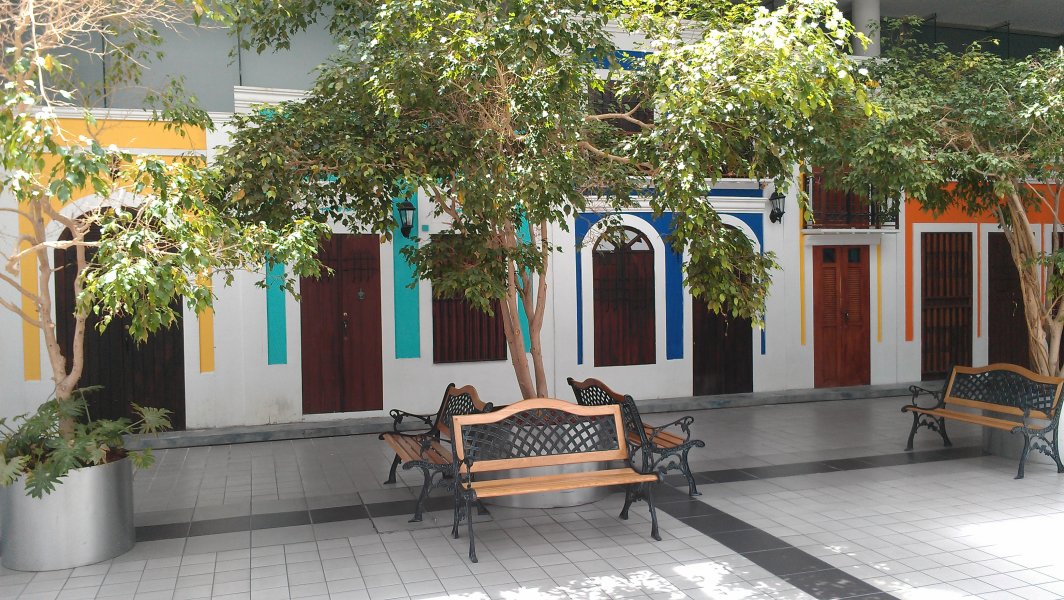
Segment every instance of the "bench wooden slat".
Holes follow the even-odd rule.
[[[434,464],[448,464],[452,462],[449,450],[443,447],[440,441],[434,439],[423,457],[422,452],[421,438],[413,436],[391,433],[386,433],[382,437],[404,462],[425,460]]]
[[[583,488],[655,482],[658,480],[656,474],[639,474],[628,468],[590,472],[568,473],[564,474],[477,481],[473,482],[470,487],[476,491],[478,499],[509,495],[516,495]]]
[[[948,409],[928,409],[912,408],[910,411],[937,417],[943,417],[1003,430],[1010,431],[1023,425],[1020,422],[1007,420],[971,413],[947,410]],[[1041,429],[1041,427],[1034,426],[1030,429]]]
[[[966,407],[1013,415],[1023,417],[1024,411],[1017,407],[1001,405],[978,401],[952,397],[947,396],[944,400],[946,404],[953,404]],[[1047,420],[1050,419],[1048,415],[1042,411],[1032,410],[1029,414],[1030,417]]]
[[[683,444],[686,440],[682,437],[673,433],[665,431],[661,431],[652,436],[652,432],[654,428],[652,425],[644,424],[644,429],[650,441],[659,446],[665,448],[671,448]]]

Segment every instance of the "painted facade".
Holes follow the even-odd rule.
[[[758,251],[775,252],[782,268],[774,274],[764,327],[750,330],[752,391],[814,388],[819,347],[838,342],[824,337],[815,288],[823,283],[821,264],[827,255],[858,256],[866,262],[857,296],[868,296],[861,326],[867,328],[868,369],[859,383],[886,384],[921,380],[924,349],[922,267],[925,233],[970,233],[970,360],[975,365],[987,363],[990,295],[988,268],[990,236],[998,229],[993,219],[947,213],[936,218],[910,205],[901,206],[898,229],[812,229],[803,222],[792,186],[781,222],[769,221],[771,188],[761,188],[756,180],[721,180],[708,196],[727,224],[745,233]],[[311,414],[304,408],[303,319],[299,303],[268,283],[284,266],[263,264],[263,272],[241,274],[231,288],[216,282],[217,300],[212,313],[184,315],[182,332],[185,427],[202,428],[384,415],[393,407],[420,413],[434,410],[447,383],[476,385],[483,400],[506,404],[520,398],[509,360],[437,364],[433,363],[432,292],[429,282],[414,282],[411,268],[400,255],[402,246],[415,243],[396,232],[393,242],[382,245],[379,253],[382,403],[380,410]],[[555,227],[552,235],[564,251],[553,257],[549,285],[551,297],[544,320],[543,337],[551,394],[569,399],[565,378],[597,377],[640,399],[688,396],[693,393],[694,347],[714,340],[695,340],[692,298],[682,284],[681,266],[688,257],[676,254],[666,242],[672,215],[653,216],[644,204],[636,203],[621,216],[622,223],[646,236],[654,250],[654,360],[649,364],[611,367],[595,367],[593,246],[603,229],[598,214],[579,214],[567,228]],[[302,76],[327,53],[327,45],[308,33],[304,51],[282,55],[289,68],[268,70],[254,60],[246,61],[234,78],[228,71],[207,94],[219,129],[180,139],[147,122],[145,113],[126,110],[99,111],[103,140],[139,153],[170,154],[192,152],[210,156],[229,139],[224,124],[230,112],[252,110],[254,105],[299,97],[291,88],[310,81]],[[32,411],[51,391],[41,334],[5,310],[0,315],[0,417]],[[441,228],[424,206],[419,206],[414,231],[424,236]],[[0,239],[8,240],[20,227],[10,213],[0,212]],[[213,33],[204,33],[196,52],[215,52],[226,43]],[[100,202],[90,195],[70,205],[70,214]],[[1041,240],[1046,241],[1050,224],[1039,223]],[[21,276],[33,278],[35,271],[26,263]],[[16,301],[10,289],[0,289],[2,297]],[[266,290],[253,284],[266,276]],[[269,77],[273,73],[289,73],[281,80]],[[270,87],[246,87],[247,80]],[[846,254],[853,247],[862,248],[857,255]],[[357,330],[349,343],[359,343]]]
[[[299,303],[275,287],[259,288],[253,283],[283,266],[271,265],[259,273],[243,273],[229,289],[217,282],[217,301],[212,314],[184,314],[183,336],[186,427],[197,428],[383,415],[393,408],[431,412],[447,383],[474,384],[486,401],[511,402],[520,396],[509,361],[433,364],[432,299],[429,282],[412,283],[411,269],[398,252],[403,245],[415,243],[396,233],[395,242],[380,247],[383,409],[354,413],[304,414],[302,393],[301,316]],[[920,339],[906,340],[904,301],[904,231],[815,233],[802,228],[795,197],[790,194],[782,223],[769,223],[769,190],[750,180],[722,180],[709,196],[726,223],[743,231],[758,250],[777,252],[783,268],[774,278],[765,327],[751,330],[753,385],[755,391],[813,387],[812,248],[823,243],[868,244],[875,261],[871,274],[873,326],[871,384],[919,379],[919,364],[911,359]],[[602,229],[599,214],[580,214],[565,232],[558,226],[552,234],[565,251],[554,257],[550,285],[551,294],[543,334],[551,393],[568,398],[565,377],[598,377],[639,398],[677,397],[692,394],[692,299],[681,283],[681,257],[665,242],[672,214],[654,218],[645,205],[635,205],[621,217],[623,224],[644,234],[654,247],[656,357],[652,364],[597,368],[594,363],[594,284],[591,251]],[[0,314],[0,337],[10,342],[0,345],[0,376],[4,383],[3,415],[30,411],[51,391],[41,334],[8,313]],[[166,137],[136,113],[126,113],[109,118],[105,140],[138,152],[163,154],[190,151],[209,156],[227,140],[224,128],[188,139]],[[238,108],[289,95],[281,91],[238,88]],[[439,227],[421,206],[414,230],[427,235]],[[98,199],[88,195],[67,207],[70,213],[99,203]],[[6,233],[18,227],[5,212],[0,225]],[[33,269],[23,269],[23,277],[33,277]]]

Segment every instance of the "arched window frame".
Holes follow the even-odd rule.
[[[634,368],[666,363],[665,280],[665,259],[667,247],[661,236],[647,220],[632,214],[611,215],[608,225],[615,227],[622,226],[634,229],[643,234],[653,247],[654,255],[654,288],[655,362],[647,365],[631,365],[622,368]],[[607,223],[604,218],[591,226],[582,241],[580,248],[580,259],[582,265],[580,285],[584,299],[581,312],[583,348],[583,365],[594,366],[595,349],[594,286],[593,252],[595,246],[607,228]]]

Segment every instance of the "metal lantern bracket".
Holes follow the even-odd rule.
[[[769,216],[770,221],[774,223],[780,223],[785,213],[784,207],[786,196],[778,191],[774,191],[769,198],[769,202],[771,206],[771,210]]]
[[[400,220],[400,230],[403,236],[409,239],[413,228],[413,221],[416,208],[409,200],[405,200],[398,204],[397,208]]]

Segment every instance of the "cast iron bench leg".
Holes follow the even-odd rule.
[[[1017,474],[1015,479],[1024,479],[1024,472],[1025,462],[1029,454],[1031,441],[1030,434],[1023,430],[1024,440],[1024,446],[1021,455]]]
[[[687,480],[689,487],[689,496],[697,496],[702,494],[697,489],[695,480],[688,464],[688,454],[690,449],[689,448],[683,452],[681,457],[680,464],[681,471]]]
[[[622,509],[618,517],[623,520],[627,520],[629,517],[628,511],[634,499],[634,490],[635,484],[625,486],[625,501]]]
[[[938,428],[939,433],[943,440],[945,447],[952,447],[952,443],[948,436],[946,432],[945,419],[943,418],[938,418]]]
[[[1059,443],[1058,438],[1054,434],[1052,445],[1053,457],[1058,469],[1058,473],[1064,473],[1064,465],[1061,460],[1060,454]]]
[[[909,451],[913,450],[913,445],[914,437],[919,427],[920,413],[912,412],[913,418],[913,424],[910,432],[905,450]]]
[[[415,510],[413,518],[408,521],[411,522],[422,522],[422,508],[425,500],[432,486],[432,480],[435,474],[426,466],[421,466],[424,478],[422,488],[416,503]]]
[[[453,539],[457,539],[460,537],[459,530],[459,526],[461,518],[461,503],[458,489],[456,484],[454,504],[452,535]]]
[[[653,492],[653,483],[646,483],[645,497],[648,504],[652,523],[651,537],[657,541],[661,541],[661,537],[658,530],[658,523],[654,501]]]
[[[471,562],[476,563],[478,562],[475,550],[475,543],[473,529],[473,515],[472,508],[474,500],[468,496],[466,498],[466,509],[468,533],[470,542],[469,543],[469,557]]]
[[[401,461],[400,457],[397,453],[394,459],[390,468],[389,477],[383,484],[392,484],[396,483],[396,470]]]

